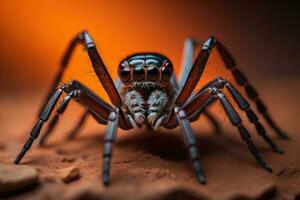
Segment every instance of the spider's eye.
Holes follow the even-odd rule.
[[[161,68],[162,74],[162,79],[163,81],[167,81],[170,80],[171,77],[173,72],[172,67],[173,66],[169,63],[167,63]]]
[[[135,80],[140,81],[145,79],[145,71],[143,67],[139,66],[137,67],[135,67],[133,71],[133,80]]]
[[[122,82],[126,82],[130,81],[131,76],[131,72],[129,71],[131,71],[129,67],[122,67],[124,68],[119,68],[119,76],[122,81]]]
[[[157,81],[159,78],[159,71],[157,67],[153,66],[149,66],[147,69],[147,79],[153,81]]]

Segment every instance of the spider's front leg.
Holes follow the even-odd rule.
[[[30,136],[27,141],[24,145],[21,151],[16,158],[14,162],[15,164],[19,164],[19,163],[26,153],[29,150],[35,139],[37,139],[40,133],[41,129],[43,125],[49,118],[51,113],[59,98],[63,92],[66,86],[64,85],[57,89],[56,91],[45,106],[41,111],[39,118],[32,130],[30,134]]]
[[[116,106],[120,106],[122,103],[122,101],[110,75],[109,74],[104,63],[101,58],[99,54],[95,44],[90,34],[86,31],[82,31],[76,35],[70,42],[61,60],[59,69],[56,74],[49,91],[47,96],[44,101],[40,110],[42,110],[48,101],[56,90],[61,81],[66,69],[67,68],[73,53],[76,47],[80,44],[84,46],[84,48],[88,54],[92,64],[94,70],[99,80],[103,86],[109,97],[112,103]]]
[[[186,71],[184,75],[184,84],[178,86],[177,82],[175,77],[173,76],[171,80],[174,87],[176,86],[176,90],[180,90],[178,94],[173,101],[175,105],[170,111],[169,115],[164,125],[167,128],[175,128],[179,124],[182,131],[183,136],[185,144],[189,151],[190,158],[192,159],[197,178],[200,183],[204,184],[205,180],[200,162],[199,152],[198,152],[196,140],[187,117],[185,111],[181,108],[187,100],[196,86],[202,74],[210,54],[211,49],[215,46],[215,38],[209,38],[204,44],[195,61],[193,66]]]
[[[47,95],[40,109],[40,113],[41,112],[51,97],[54,93],[60,83],[62,78],[69,63],[73,53],[75,49],[79,44],[83,45],[90,58],[93,68],[98,78],[108,95],[111,101],[116,107],[120,107],[122,105],[122,101],[120,96],[113,82],[111,77],[108,72],[105,65],[100,56],[98,52],[95,44],[90,34],[86,31],[82,31],[73,38],[70,42],[64,54],[60,63],[60,67],[56,74],[53,82],[51,85],[50,90]],[[68,138],[72,138],[75,135],[86,120],[87,116],[90,114],[87,110],[81,117],[77,124],[69,134]],[[43,144],[46,139],[50,134],[54,127],[56,123],[56,116],[51,121],[49,126],[39,143]]]
[[[214,45],[219,53],[226,67],[226,69],[230,70],[234,78],[238,85],[244,87],[248,97],[255,102],[257,108],[259,112],[264,118],[268,124],[280,137],[285,139],[289,139],[289,136],[284,132],[281,129],[274,121],[271,116],[267,108],[261,99],[256,90],[248,80],[241,70],[237,68],[237,65],[235,60],[231,54],[227,49],[221,42],[220,40],[216,40],[215,38],[210,38],[214,41]],[[193,64],[193,60],[194,46],[197,45],[196,40],[187,39],[185,43],[184,53],[183,68],[181,78],[179,82],[179,87],[182,88],[190,79],[190,73],[194,67],[195,67],[196,63]],[[201,50],[196,60],[196,62],[202,50]],[[186,92],[192,94],[190,90]],[[203,114],[207,115],[205,110]],[[189,88],[193,88],[192,84]],[[201,66],[198,70],[201,71]],[[211,122],[215,124],[214,121]]]
[[[176,79],[174,79],[176,83],[172,83],[176,89],[177,90],[182,88],[186,81],[189,75],[191,68],[193,65],[194,61],[195,47],[197,46],[197,42],[195,39],[191,38],[187,38],[184,43],[183,54],[182,58],[181,71],[179,77],[178,85]],[[210,121],[214,128],[214,132],[218,135],[221,131],[221,128],[218,121],[216,120],[214,115],[212,114],[207,110],[203,110],[200,112],[195,114],[194,117],[189,119],[190,123],[196,120],[200,117],[200,114],[203,115]]]
[[[39,134],[43,124],[47,121],[60,95],[66,88],[62,87],[55,91],[63,76],[65,70],[68,64],[75,47],[79,44],[83,45],[88,54],[95,72],[99,80],[109,97],[115,108],[114,109],[103,101],[82,85],[74,81],[74,85],[70,84],[70,85],[76,88],[75,84],[79,87],[80,95],[79,101],[82,101],[84,105],[89,109],[85,112],[76,128],[79,128],[83,123],[89,113],[100,123],[105,124],[108,122],[108,129],[107,133],[111,139],[105,140],[104,156],[103,177],[103,181],[106,185],[108,182],[108,171],[111,153],[111,149],[107,143],[111,143],[114,133],[111,133],[111,130],[116,130],[116,128],[110,128],[118,125],[124,129],[130,129],[132,126],[121,110],[122,104],[122,100],[116,87],[103,62],[89,33],[84,31],[74,37],[62,59],[61,66],[54,80],[49,93],[41,109],[41,111],[38,117],[38,121],[32,130],[29,138],[23,147],[23,148],[15,160],[15,163],[18,164],[29,149]],[[62,110],[58,109],[51,121],[47,132],[43,140],[48,137],[56,123],[59,115],[62,114],[71,98],[78,95],[69,94],[64,100],[59,107],[64,107]],[[114,122],[116,119],[120,119],[119,122]],[[73,136],[75,132],[71,135]]]
[[[199,92],[191,98],[190,97],[200,78],[203,72],[212,49],[215,45],[217,41],[213,38],[209,38],[204,44],[195,61],[192,67],[186,70],[183,76],[184,82],[183,80],[179,86],[179,93],[174,99],[175,108],[171,110],[169,117],[165,124],[164,124],[166,128],[174,128],[179,124],[183,131],[184,137],[190,139],[185,139],[185,143],[189,148],[190,156],[194,162],[194,165],[198,179],[202,183],[202,170],[200,165],[198,151],[196,147],[196,143],[191,129],[189,126],[189,119],[199,114],[199,110],[203,110],[216,99],[219,99],[228,117],[233,125],[238,128],[238,130],[242,138],[246,143],[251,153],[263,168],[270,172],[272,171],[271,167],[263,160],[251,139],[251,136],[243,125],[241,119],[223,93],[213,86],[206,88]],[[229,91],[231,92],[241,109],[247,109],[247,103],[234,89]],[[259,129],[258,131],[263,132],[255,115],[250,111],[248,116],[251,122],[255,123]],[[173,78],[173,85],[177,85],[176,80]],[[274,147],[272,141],[268,141],[272,147]]]
[[[103,101],[103,100],[77,81],[73,81],[68,84],[61,86],[53,95],[48,102],[42,111],[36,124],[32,130],[30,136],[15,160],[15,164],[19,164],[19,163],[25,154],[30,148],[34,141],[39,135],[41,129],[44,123],[48,121],[49,117],[57,102],[62,93],[64,92],[68,94],[60,104],[56,111],[57,120],[59,115],[63,113],[71,99],[73,99],[81,104],[87,108],[98,122],[102,124],[107,124],[106,134],[104,138],[103,167],[103,183],[106,184],[108,183],[109,172],[110,162],[112,151],[112,144],[115,138],[116,133],[118,125],[123,129],[131,129],[132,127],[125,116],[123,112],[118,107],[114,108],[108,104]]]

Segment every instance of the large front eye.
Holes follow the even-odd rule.
[[[133,80],[138,81],[144,80],[145,78],[145,71],[143,67],[139,66],[135,68],[134,67],[133,74]]]
[[[131,71],[129,67],[124,67],[119,69],[119,73],[120,79],[123,81],[121,82],[126,82],[130,81],[131,76],[131,72],[129,71]]]
[[[147,79],[153,81],[157,81],[159,78],[159,72],[158,68],[153,66],[149,66],[147,69]]]
[[[165,66],[161,68],[162,74],[162,80],[165,81],[169,81],[172,75],[172,72],[170,68],[166,66]]]

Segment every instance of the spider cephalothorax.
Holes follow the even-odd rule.
[[[145,123],[155,129],[159,127],[163,121],[168,116],[163,112],[168,109],[166,106],[169,101],[172,97],[172,86],[170,80],[173,73],[173,65],[169,59],[161,54],[155,53],[138,53],[127,57],[120,62],[118,69],[118,73],[120,78],[124,85],[122,92],[124,94],[125,104],[129,119],[132,126],[136,127]]]
[[[102,180],[104,184],[108,184],[113,141],[115,140],[117,128],[128,130],[146,124],[154,128],[163,127],[169,129],[180,127],[187,147],[194,166],[197,178],[200,183],[206,183],[200,164],[196,141],[191,128],[190,123],[197,120],[201,114],[206,115],[218,132],[218,123],[206,109],[210,105],[217,101],[221,103],[224,110],[232,125],[236,127],[241,137],[248,147],[251,154],[264,169],[271,172],[271,168],[263,159],[251,139],[250,135],[232,104],[227,98],[228,95],[232,96],[240,111],[245,113],[248,119],[254,126],[257,132],[274,151],[282,153],[275,143],[270,139],[255,113],[248,102],[230,82],[220,77],[213,80],[198,90],[194,90],[201,77],[212,49],[216,47],[225,65],[231,72],[238,85],[244,87],[248,96],[256,105],[259,112],[280,137],[289,138],[274,122],[257,92],[242,72],[236,66],[236,62],[222,43],[213,37],[209,38],[203,45],[195,60],[193,60],[195,40],[187,39],[184,46],[182,73],[179,80],[173,75],[173,66],[169,59],[159,53],[140,53],[129,56],[122,60],[118,68],[119,78],[114,83],[103,62],[89,33],[84,30],[72,40],[62,60],[60,69],[38,117],[36,124],[31,131],[30,136],[15,160],[15,164],[19,163],[34,141],[38,137],[43,124],[48,121],[61,95],[67,94],[57,108],[39,144],[43,144],[52,131],[60,116],[65,110],[71,99],[75,100],[87,108],[73,131],[69,134],[68,138],[74,137],[86,119],[89,114],[101,124],[107,125],[104,141],[103,158],[103,173]],[[91,60],[95,73],[110,99],[111,104],[107,103],[81,83],[75,80],[58,87],[76,44],[83,44]],[[230,93],[222,93],[225,88]]]

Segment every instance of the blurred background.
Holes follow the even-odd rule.
[[[163,53],[172,60],[178,74],[184,40],[188,35],[203,41],[212,35],[220,39],[234,55],[240,67],[251,79],[273,77],[280,79],[294,77],[299,78],[300,70],[300,44],[299,46],[300,24],[299,4],[295,1],[173,1],[169,0],[163,1],[154,0],[148,1],[100,1],[96,0],[78,1],[71,0],[57,1],[45,1],[29,0],[25,1],[7,0],[0,0],[0,87],[2,92],[1,96],[31,91],[40,91],[45,94],[54,75],[59,66],[60,59],[70,39],[78,32],[84,29],[89,30],[95,41],[99,51],[112,76],[116,78],[117,66],[120,60],[129,54],[140,51],[153,51]],[[63,80],[79,79],[99,94],[102,91],[88,58],[86,54],[82,52],[82,48],[78,48],[72,59],[70,67]],[[216,76],[226,73],[218,60],[217,55],[213,58],[201,81],[206,81]]]
[[[207,187],[211,193],[230,194],[228,188],[240,197],[242,188],[247,193],[254,191],[262,186],[264,181],[269,183],[277,180],[275,193],[287,193],[299,195],[299,156],[300,126],[299,121],[300,105],[300,4],[293,0],[270,1],[254,0],[249,1],[235,0],[163,0],[121,0],[110,1],[98,0],[53,0],[49,1],[33,0],[20,1],[16,0],[0,0],[0,161],[11,165],[13,160],[26,140],[35,121],[40,107],[48,92],[57,70],[63,53],[71,39],[80,31],[87,30],[91,33],[103,60],[113,78],[117,77],[117,66],[124,57],[135,52],[146,51],[160,52],[170,58],[175,67],[175,73],[179,75],[184,39],[191,36],[203,43],[211,34],[223,42],[236,59],[239,68],[243,71],[262,97],[276,123],[294,139],[288,142],[275,138],[276,134],[266,125],[266,130],[279,146],[283,148],[288,156],[279,156],[268,150],[256,134],[252,134],[254,140],[276,172],[276,178],[268,175],[256,165],[245,149],[235,129],[230,123],[220,104],[213,108],[224,133],[222,139],[212,134],[213,130],[210,123],[203,123],[202,118],[192,125],[199,141],[204,168],[211,185]],[[59,191],[75,192],[85,184],[99,184],[100,170],[102,161],[101,154],[102,142],[100,134],[104,133],[104,125],[99,125],[91,118],[75,140],[65,142],[64,138],[74,127],[84,110],[79,104],[71,103],[55,130],[54,137],[50,137],[49,148],[38,148],[36,141],[24,160],[24,164],[38,168],[42,176],[54,175],[56,169],[72,165],[80,167],[83,177],[72,185],[43,180],[42,188],[36,190],[36,198],[29,197],[26,199],[56,199],[61,196]],[[183,149],[179,149],[180,143],[180,129],[169,131],[160,128],[161,134],[147,134],[139,129],[127,131],[134,134],[118,134],[112,173],[120,173],[112,176],[117,184],[123,176],[125,181],[119,193],[124,198],[123,186],[129,184],[128,178],[138,177],[144,180],[153,180],[146,177],[145,166],[155,169],[149,175],[156,177],[156,169],[163,169],[173,171],[177,174],[173,180],[181,179],[185,182],[194,176],[186,158]],[[94,72],[88,56],[82,47],[78,47],[64,76],[62,82],[66,82],[76,78],[106,100],[108,100]],[[229,80],[233,79],[230,73],[226,70],[217,53],[213,52],[198,87],[217,76],[222,76]],[[136,191],[140,192],[140,184],[133,181],[132,188],[135,197]],[[245,115],[240,113],[250,132],[256,133],[253,127],[248,124]],[[68,155],[77,159],[71,164],[63,161]],[[295,199],[287,196],[275,199]],[[146,187],[156,194],[151,185]],[[54,198],[48,198],[44,193]],[[220,197],[212,199],[226,199]]]

